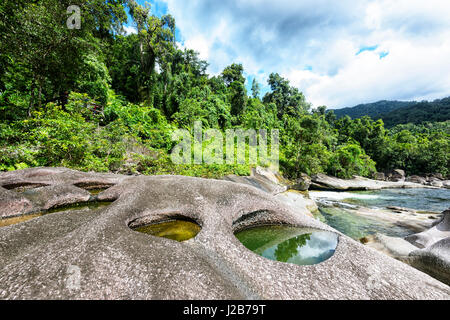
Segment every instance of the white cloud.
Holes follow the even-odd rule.
[[[123,28],[126,35],[133,34],[137,34],[137,29],[135,27],[131,26],[124,26]]]
[[[199,51],[201,57],[210,63],[209,72],[217,75],[228,65],[234,62],[243,63],[247,75],[256,77],[259,82],[265,82],[270,72],[277,72],[288,78],[292,83],[305,93],[307,99],[316,106],[324,104],[332,108],[349,106],[384,99],[413,100],[441,98],[450,94],[450,18],[450,2],[446,0],[429,0],[425,2],[420,0],[363,0],[359,1],[347,0],[257,1],[236,1],[212,2],[208,0],[166,0],[169,12],[175,17],[186,47]],[[378,45],[374,51],[366,51],[356,55],[360,48]],[[381,53],[389,54],[380,60]]]
[[[201,35],[197,35],[186,40],[184,46],[187,48],[192,49],[198,52],[201,59],[208,60],[209,58],[209,49],[208,40],[204,37]]]
[[[450,53],[450,41],[446,40],[432,47],[425,46],[413,42],[396,40],[398,41],[388,41],[380,48],[375,51],[365,51],[357,56],[353,56],[351,60],[344,64],[337,74],[333,76],[315,74],[314,72],[293,69],[286,76],[296,85],[304,89],[307,97],[317,105],[324,104],[330,106],[352,106],[362,102],[368,102],[383,99],[415,100],[432,99],[445,96],[450,94],[450,65],[449,61]],[[381,60],[379,54],[382,50],[390,53]],[[450,39],[450,34],[446,34],[446,39]]]

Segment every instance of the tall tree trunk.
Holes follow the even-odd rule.
[[[35,83],[35,79],[34,76],[31,85],[30,100],[28,110],[28,117],[31,117],[31,112],[33,107],[34,101],[34,97]]]
[[[140,59],[142,68],[144,69],[144,55],[143,42],[144,41],[140,40]]]
[[[39,109],[41,109],[42,103],[42,83],[43,82],[39,81],[38,97],[38,105]]]

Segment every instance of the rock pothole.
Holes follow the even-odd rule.
[[[299,265],[312,265],[320,263],[332,257],[336,251],[339,237],[336,233],[322,230],[281,225],[266,225],[245,229],[234,234],[242,244],[248,249],[261,256],[271,260]]]
[[[86,202],[78,203],[56,207],[47,210],[37,211],[33,213],[13,216],[11,217],[0,218],[0,228],[9,226],[25,222],[42,216],[55,213],[75,211],[79,210],[88,209],[89,211],[96,210],[109,206],[113,202],[99,201],[92,201],[90,202]]]
[[[161,237],[181,242],[189,240],[196,237],[201,230],[201,226],[195,221],[189,218],[185,217],[178,217],[155,222],[138,226],[130,227],[132,230],[150,235],[152,236]]]

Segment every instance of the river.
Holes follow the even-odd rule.
[[[390,236],[403,237],[426,229],[440,217],[440,213],[450,207],[450,189],[424,189],[387,189],[372,191],[338,192],[320,191],[310,191],[309,196],[317,202],[320,212],[315,217],[354,239],[360,239],[368,235],[380,233]],[[413,209],[409,212],[405,211],[400,212],[387,208],[392,206]]]

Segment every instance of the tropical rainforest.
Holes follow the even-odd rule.
[[[39,166],[61,166],[88,171],[152,174],[178,174],[208,177],[219,177],[226,174],[249,175],[250,166],[241,164],[177,165],[171,162],[169,155],[175,144],[170,135],[177,128],[192,128],[193,121],[202,121],[203,129],[212,128],[223,130],[233,128],[278,129],[280,133],[280,171],[293,180],[301,174],[324,173],[344,178],[354,175],[370,176],[375,172],[400,168],[411,174],[440,173],[450,175],[450,121],[399,124],[386,128],[382,119],[375,120],[366,115],[352,120],[348,115],[339,118],[324,105],[313,109],[302,92],[275,71],[268,77],[269,93],[261,94],[261,85],[254,80],[248,93],[243,64],[233,63],[216,76],[207,74],[208,62],[200,59],[197,52],[178,46],[176,40],[176,22],[171,15],[155,16],[150,5],[142,6],[131,0],[77,0],[81,10],[81,28],[68,28],[67,21],[70,16],[67,12],[72,0],[2,0],[0,4],[0,171],[13,170]],[[125,34],[123,27],[127,20],[128,11],[137,34]]]

